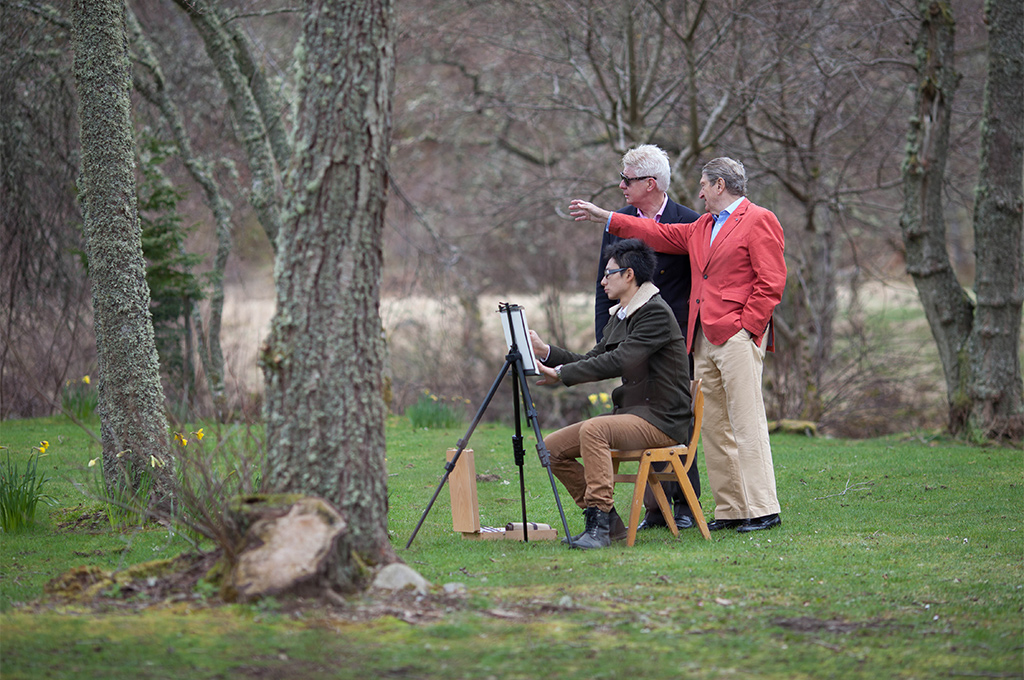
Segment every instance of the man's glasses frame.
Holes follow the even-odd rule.
[[[655,176],[649,176],[627,177],[624,173],[620,172],[620,177],[623,182],[628,186],[634,181],[650,179],[655,179]]]
[[[630,267],[621,267],[616,269],[606,269],[604,272],[604,278],[608,278],[613,275],[619,273],[626,271]]]

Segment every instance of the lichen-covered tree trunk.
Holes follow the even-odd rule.
[[[972,400],[970,419],[972,428],[993,435],[1008,435],[1018,440],[1024,435],[1024,407],[1022,403],[1022,380],[1019,350],[1022,306],[1024,302],[1024,255],[1022,251],[1022,232],[1024,228],[1024,197],[1022,187],[1024,171],[1024,4],[1017,0],[990,0],[985,4],[989,38],[987,78],[983,107],[981,160],[974,215],[977,308],[970,352],[970,378],[968,386]]]
[[[131,82],[124,0],[75,0],[72,7],[74,32],[75,72],[79,100],[82,164],[79,196],[83,210],[90,277],[92,281],[95,331],[100,379],[99,394],[105,471],[121,480],[127,471],[135,483],[146,469],[157,482],[157,500],[164,498],[169,489],[170,466],[151,468],[152,459],[166,463],[169,455],[164,399],[150,311],[150,302],[136,201],[133,131],[130,100]]]
[[[387,161],[390,143],[393,76],[392,0],[309,0],[300,50],[300,99],[293,157],[288,174],[286,214],[279,237],[276,270],[277,309],[260,360],[265,373],[269,480],[276,490],[319,495],[336,504],[349,526],[340,538],[332,585],[344,589],[360,586],[361,564],[379,564],[395,560],[387,532],[387,493],[385,459],[383,380],[385,350],[379,310],[379,285],[382,263],[381,241],[388,182]]]

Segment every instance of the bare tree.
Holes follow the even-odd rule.
[[[975,301],[957,280],[947,253],[943,193],[943,181],[949,149],[950,112],[958,78],[954,65],[955,25],[951,4],[940,0],[919,1],[920,27],[915,48],[918,69],[917,110],[911,119],[904,170],[905,202],[901,225],[907,252],[907,266],[923,303],[944,370],[949,411],[949,429],[954,433],[974,431],[984,436],[1007,436],[1019,440],[1024,434],[1024,412],[1019,355],[1021,309],[1024,302],[1024,272],[1021,237],[1024,208],[1024,114],[1020,106],[1024,92],[1024,10],[1017,0],[991,0],[985,5],[990,37],[983,129],[982,160],[975,213],[977,263]]]
[[[217,418],[221,421],[225,420],[228,410],[225,383],[225,365],[220,335],[223,315],[224,297],[224,277],[232,245],[232,205],[225,195],[213,170],[213,163],[196,152],[185,122],[185,118],[176,102],[151,42],[134,13],[129,10],[128,21],[134,60],[133,80],[135,89],[161,113],[181,159],[193,180],[200,186],[214,218],[217,245],[210,278],[210,308],[207,325],[204,323],[197,304],[192,305],[191,317],[199,343],[198,351]]]
[[[385,350],[379,311],[379,284],[382,265],[381,237],[387,193],[394,63],[391,0],[352,2],[309,0],[304,24],[295,155],[289,171],[287,220],[282,223],[276,269],[277,307],[269,337],[260,352],[266,385],[269,480],[276,489],[320,495],[338,506],[349,526],[338,542],[332,585],[344,589],[359,585],[361,564],[377,564],[395,560],[387,535],[387,479],[385,463],[383,380]]]
[[[778,329],[785,338],[773,363],[771,387],[781,412],[818,422],[823,415],[833,352],[833,333],[837,316],[838,258],[844,239],[844,224],[850,219],[848,203],[869,192],[877,194],[897,183],[894,170],[887,177],[873,171],[892,162],[892,151],[903,131],[888,123],[904,103],[901,72],[890,67],[903,69],[901,23],[888,16],[880,18],[863,11],[863,5],[827,0],[812,0],[750,8],[745,42],[750,48],[749,60],[762,63],[761,71],[767,73],[743,118],[750,172],[761,175],[754,192],[766,187],[778,197],[777,210],[791,217],[785,222],[790,279],[785,301],[778,313]]]
[[[90,272],[93,283],[93,305],[100,379],[99,391],[104,465],[108,480],[121,479],[126,470],[135,484],[152,464],[158,502],[170,489],[169,451],[163,393],[149,305],[135,187],[134,141],[130,103],[131,79],[124,0],[77,0],[72,4],[73,38],[81,131],[82,163],[79,198],[82,204]]]
[[[0,161],[0,299],[0,418],[41,416],[51,413],[68,376],[78,379],[95,358],[89,314],[89,286],[83,286],[83,263],[73,254],[85,248],[78,228],[81,218],[73,189],[79,169],[76,108],[70,44],[71,21],[51,7],[31,4],[15,6],[5,0],[0,3]]]

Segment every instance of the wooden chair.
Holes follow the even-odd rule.
[[[661,485],[661,481],[675,481],[679,483],[703,538],[710,540],[710,533],[694,490],[686,475],[696,458],[702,422],[704,400],[701,390],[701,380],[691,381],[691,391],[694,419],[693,433],[687,446],[679,445],[671,447],[627,451],[611,449],[614,483],[633,483],[634,489],[628,523],[627,545],[631,547],[635,544],[637,528],[643,508],[643,497],[646,486],[650,484],[664,517],[668,519],[667,524],[674,535],[678,536],[679,532],[672,520],[673,510]],[[639,468],[637,474],[619,474],[619,465],[625,462],[639,462]],[[657,473],[652,470],[652,464],[667,461],[670,465],[665,472]]]

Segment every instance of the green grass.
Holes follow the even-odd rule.
[[[784,526],[767,533],[713,535],[709,542],[692,530],[675,539],[666,529],[640,533],[635,548],[618,545],[602,551],[570,551],[556,542],[513,543],[463,540],[452,532],[448,490],[444,488],[409,550],[403,548],[444,471],[444,452],[465,434],[463,429],[414,430],[403,417],[388,424],[389,524],[398,555],[436,585],[464,582],[468,605],[411,626],[398,614],[357,624],[319,605],[288,613],[267,605],[206,607],[195,601],[171,603],[137,612],[99,612],[61,606],[29,608],[16,604],[38,599],[46,581],[76,565],[115,567],[178,554],[185,545],[161,529],[119,535],[103,525],[94,533],[57,527],[91,507],[69,482],[100,449],[62,419],[0,422],[0,443],[18,451],[48,439],[48,490],[63,508],[39,507],[37,526],[24,534],[0,536],[0,599],[3,678],[623,678],[867,678],[1022,677],[1024,663],[1024,463],[1018,450],[973,447],[941,437],[902,437],[857,441],[772,436]],[[484,422],[470,438],[478,473],[498,478],[477,484],[482,522],[496,527],[520,519],[519,481],[507,427]],[[547,473],[538,463],[532,435],[527,428],[525,473],[529,519],[561,527]],[[573,532],[581,529],[582,516],[558,486]],[[619,488],[615,499],[624,515],[629,488]],[[710,519],[714,507],[705,486],[704,505]]]

